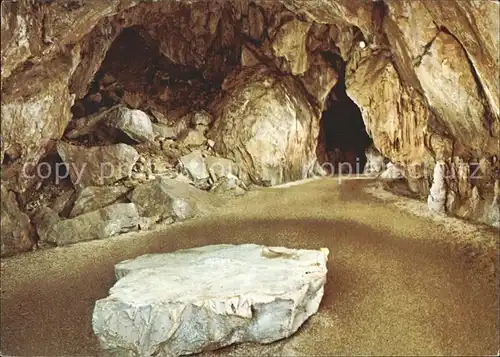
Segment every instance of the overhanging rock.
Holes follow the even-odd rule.
[[[312,315],[317,311],[323,295],[327,272],[328,250],[298,250],[279,247],[268,247],[252,244],[239,245],[215,245],[177,251],[172,253],[146,255],[122,262],[115,266],[117,282],[110,290],[109,296],[96,302],[93,317],[93,328],[103,349],[113,355],[125,356],[177,356],[212,350],[235,343],[248,342],[269,343],[291,336]]]

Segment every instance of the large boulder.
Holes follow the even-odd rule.
[[[200,191],[187,183],[172,179],[161,177],[156,178],[158,179],[137,186],[130,195],[130,200],[136,204],[140,215],[146,217],[151,218],[155,223],[170,218],[179,221],[185,220],[194,217],[197,211],[195,198],[192,191]]]
[[[139,157],[138,152],[131,146],[124,144],[120,144],[87,148],[73,145],[63,142],[59,142],[57,146],[58,153],[69,170],[69,175],[73,184],[77,187],[81,188],[89,186],[98,186],[109,185],[123,178],[129,177],[133,167]]]
[[[160,124],[153,123],[152,126],[153,132],[155,136],[156,137],[160,137],[166,139],[174,139],[178,136],[177,135],[175,128],[171,126],[166,125],[159,123]]]
[[[98,210],[81,215],[74,218],[60,221],[52,226],[51,229],[45,232],[44,241],[61,246],[79,242],[106,238],[123,233],[133,231],[138,229],[139,216],[136,208],[133,203],[118,203]]]
[[[316,312],[322,299],[327,275],[328,250],[298,250],[279,247],[274,248],[251,244],[239,245],[216,245],[177,251],[172,253],[147,255],[119,263],[115,268],[118,281],[111,289],[108,297],[97,301],[93,313],[93,329],[103,349],[120,356],[177,356],[212,350],[235,343],[246,342],[270,343],[291,336],[312,315]]]
[[[2,183],[1,188],[0,205],[1,203],[0,218],[0,222],[1,256],[9,255],[17,252],[29,250],[34,244],[32,237],[33,235],[33,230],[30,219],[26,214],[20,211],[19,206],[14,193],[6,189]]]
[[[235,177],[233,176],[239,177],[240,173],[239,167],[231,160],[224,158],[216,157],[207,155],[204,159],[207,169],[213,180],[216,181],[221,178],[226,177]]]
[[[292,77],[278,77],[264,67],[257,66],[244,68],[230,76],[223,85],[226,94],[217,106],[217,116],[209,135],[215,142],[214,150],[222,156],[232,159],[249,174],[254,183],[266,185],[274,185],[305,178],[310,168],[314,166],[316,158],[315,152],[319,130],[319,115],[308,102],[303,91]]]
[[[60,217],[56,211],[48,207],[43,207],[39,208],[36,212],[33,217],[33,223],[35,227],[40,241],[44,242],[48,240],[48,235],[51,231],[55,225],[61,221]]]
[[[149,116],[141,110],[130,109],[125,107],[119,107],[107,116],[106,124],[123,132],[131,139],[137,142],[144,142],[153,141],[155,137],[155,133]]]
[[[210,175],[206,165],[206,163],[201,151],[196,149],[195,151],[183,156],[178,160],[184,172],[194,181],[203,181],[208,179]]]
[[[126,196],[125,195],[130,189],[124,186],[113,186],[109,187],[87,187],[79,191],[69,216],[72,218],[82,214],[94,211],[115,203]]]
[[[205,136],[206,127],[202,125],[198,125],[195,129],[190,129],[185,132],[181,136],[179,141],[186,146],[200,146],[206,143],[207,142],[207,138]]]

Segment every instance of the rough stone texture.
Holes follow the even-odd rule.
[[[139,157],[138,152],[131,146],[124,144],[88,148],[75,146],[64,142],[58,142],[57,149],[59,154],[65,164],[69,167],[70,177],[75,187],[99,186],[112,184],[121,179],[130,176],[133,167]]]
[[[206,156],[204,159],[207,170],[214,181],[217,181],[218,179],[223,177],[234,176],[239,177],[240,173],[239,167],[231,160],[224,158],[217,157],[211,156]]]
[[[400,83],[397,70],[387,57],[380,55],[373,59],[369,58],[362,62],[348,79],[347,85],[348,93],[360,108],[366,125],[367,131],[373,139],[374,145],[384,156],[388,157],[394,162],[400,162],[406,164],[431,160],[432,156],[424,144],[424,136],[426,132],[426,121],[430,114],[424,100],[417,91],[406,87]],[[369,87],[369,92],[365,89]]]
[[[453,36],[440,32],[434,40],[427,53],[416,68],[416,72],[430,105],[435,109],[442,122],[457,141],[481,152],[488,150],[489,140],[485,140],[488,136],[488,128],[484,125],[485,109],[472,72],[465,53],[462,47]]]
[[[140,356],[177,356],[215,349],[238,342],[253,342],[268,343],[291,336],[316,311],[322,299],[327,271],[328,250],[297,250],[280,247],[266,247],[252,244],[242,245],[219,245],[194,248],[165,254],[147,255],[119,263],[115,267],[117,282],[111,289],[108,297],[97,301],[93,313],[93,328],[103,348],[117,355]]]
[[[1,252],[2,256],[12,254],[16,252],[29,250],[33,245],[34,243],[32,239],[33,231],[29,217],[24,213],[20,211],[14,192],[8,191],[2,183],[1,188],[1,194],[0,198],[1,208],[0,212]]]
[[[78,192],[74,205],[70,213],[69,217],[72,218],[82,214],[94,211],[115,203],[124,197],[130,190],[129,188],[122,186],[113,186],[109,187],[86,187]],[[118,203],[124,203],[123,201]]]
[[[376,175],[381,173],[385,168],[385,158],[381,154],[375,147],[372,146],[367,149],[365,154],[367,159],[364,170],[364,174],[374,174]]]
[[[51,230],[47,232],[44,240],[50,243],[54,243],[59,246],[71,244],[84,241],[107,238],[122,233],[137,230],[139,217],[136,207],[133,203],[118,203],[99,210],[84,214],[74,218],[63,220],[52,226]]]
[[[386,168],[379,176],[380,179],[391,179],[389,180],[396,179],[400,179],[405,177],[403,171],[395,165],[393,163],[389,162],[386,166]]]
[[[156,137],[161,137],[167,139],[174,139],[177,137],[177,133],[173,127],[161,124],[157,124],[153,123],[152,126],[153,131]]]
[[[497,228],[500,228],[500,180],[496,180],[494,186],[494,196],[490,205],[486,210],[485,215],[484,221],[485,223]]]
[[[0,157],[3,161],[5,155],[16,162],[10,169],[17,173],[7,183],[11,188],[21,191],[30,185],[35,177],[29,177],[35,170],[35,166],[42,157],[53,147],[54,141],[61,137],[71,117],[70,107],[73,103],[74,97],[69,93],[68,82],[77,62],[78,52],[75,50],[70,53],[54,59],[43,65],[36,65],[20,73],[13,78],[5,79],[2,83],[1,110],[2,124],[2,139]],[[23,176],[23,165],[27,165]],[[4,33],[2,27],[2,38]]]
[[[62,217],[68,217],[71,211],[73,205],[76,198],[76,194],[75,190],[71,189],[64,192],[55,199],[49,207]]]
[[[200,146],[206,143],[207,139],[204,134],[205,130],[206,132],[206,127],[200,125],[195,129],[191,129],[187,131],[179,141],[183,144],[187,146]]]
[[[205,111],[201,111],[196,113],[195,113],[192,118],[192,124],[193,126],[202,125],[208,126],[209,125],[213,122],[213,118],[211,114],[210,114]]]
[[[445,177],[446,175],[446,166],[444,162],[439,162],[435,165],[433,177],[433,181],[428,198],[428,207],[432,212],[441,213],[445,213],[446,189]]]
[[[344,75],[323,60],[323,53],[336,54],[348,64],[345,74],[348,94],[360,106],[367,129],[381,154],[405,169],[410,185],[423,197],[428,196],[434,163],[443,159],[453,172],[456,157],[471,165],[486,160],[492,161],[491,173],[499,169],[498,154],[500,115],[498,71],[499,1],[476,1],[388,0],[381,2],[342,0],[293,0],[251,3],[247,1],[112,1],[3,1],[1,7],[2,113],[2,136],[0,154],[2,162],[2,182],[7,188],[20,193],[33,188],[39,179],[33,173],[36,165],[61,138],[71,119],[71,106],[87,94],[111,45],[124,28],[136,27],[142,37],[157,45],[159,52],[172,63],[198,71],[205,80],[222,81],[240,62],[248,67],[234,84],[234,77],[227,80],[220,106],[180,109],[186,119],[176,122],[175,138],[192,126],[192,113],[205,109],[215,115],[216,150],[235,160],[257,183],[270,184],[302,178],[303,167],[310,167],[311,146],[317,135],[317,122],[329,88]],[[473,182],[465,192],[457,189],[468,179],[447,180],[449,200],[445,210],[459,216],[484,221],[484,208],[493,205],[495,175]],[[264,90],[275,99],[261,109],[288,119],[283,127],[271,120],[274,126],[262,139],[255,140],[257,125],[234,125],[233,114],[260,105],[259,93]],[[134,105],[144,104],[151,113],[156,108],[143,93],[127,92],[124,101]],[[163,84],[162,99],[177,95],[175,89]],[[284,144],[294,122],[301,122],[289,144]],[[269,67],[269,84],[254,69]],[[264,144],[264,152],[256,153],[257,141]],[[235,135],[228,134],[233,126]]]
[[[247,190],[241,186],[243,186],[240,180],[236,177],[231,175],[227,175],[218,179],[211,188],[209,191],[223,196],[233,197],[237,197],[242,196],[246,194]]]
[[[307,71],[305,72],[303,76],[299,77],[305,88],[314,99],[314,103],[322,110],[325,109],[324,104],[333,87],[334,87],[338,80],[338,73],[330,66],[326,62],[321,56],[317,55]]]
[[[250,175],[252,181],[259,184],[274,185],[293,180],[305,178],[307,167],[311,167],[315,160],[316,139],[319,131],[319,113],[315,112],[300,90],[293,83],[293,79],[289,77],[277,77],[263,67],[250,67],[233,74],[226,82],[224,86],[226,94],[217,107],[216,120],[208,136],[215,141],[215,151],[222,156],[233,160]]]
[[[182,165],[182,169],[186,172],[186,174],[190,176],[192,180],[196,181],[203,180],[207,180],[209,177],[209,172],[207,169],[206,164],[201,151],[195,150],[189,154],[185,155],[179,159],[180,164]]]
[[[188,184],[172,179],[162,178],[160,177],[153,181],[137,186],[130,195],[130,200],[135,203],[141,216],[149,217],[155,222],[163,221],[168,218],[173,218],[178,221],[186,220],[195,216],[197,210],[195,197],[192,192],[199,190]]]
[[[61,219],[57,212],[56,212],[50,208],[46,207],[41,207],[36,213],[33,218],[33,223],[36,229],[38,236],[41,241],[47,241],[48,236],[55,225],[61,221]]]
[[[132,110],[124,107],[120,107],[108,115],[106,119],[106,124],[122,131],[133,140],[137,142],[145,142],[154,140],[155,136],[150,118],[147,114],[140,110]]]
[[[498,1],[473,1],[469,2],[459,1],[453,1],[447,4],[434,2],[429,0],[423,0],[422,2],[427,10],[438,25],[443,26],[454,35],[464,48],[474,68],[472,70],[477,73],[479,80],[482,85],[491,108],[497,119],[500,112],[499,99],[498,94],[500,89],[500,85],[496,79],[498,70],[497,65],[499,49],[498,35],[500,28],[499,20],[497,15],[499,10],[500,4]],[[418,21],[417,17],[413,21]]]
[[[283,57],[287,60],[291,73],[295,75],[302,74],[309,68],[309,60],[306,45],[308,32],[311,26],[311,23],[299,21],[294,19],[286,23],[280,27],[275,36],[272,47],[277,57]]]

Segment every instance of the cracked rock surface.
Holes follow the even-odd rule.
[[[223,244],[182,250],[171,253],[146,255],[119,263],[115,267],[117,282],[110,290],[109,296],[96,302],[93,314],[93,329],[104,349],[117,356],[177,356],[212,350],[235,343],[248,342],[269,343],[292,335],[312,315],[316,312],[322,299],[326,280],[328,250],[299,250],[280,247],[269,247],[253,244],[233,245]]]

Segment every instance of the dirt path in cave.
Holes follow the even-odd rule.
[[[362,192],[365,181],[344,182],[341,186],[336,180],[326,179],[284,189],[266,189],[249,193],[247,197],[235,200],[216,214],[171,227],[164,232],[81,244],[70,247],[42,251],[2,260],[2,292],[1,331],[2,353],[9,355],[68,355],[98,355],[98,345],[92,334],[91,317],[94,301],[105,296],[113,283],[113,264],[149,252],[164,252],[186,247],[220,243],[243,243],[250,242],[306,248],[328,247],[330,251],[329,272],[325,295],[319,311],[290,339],[266,346],[244,345],[228,348],[209,355],[232,356],[256,355],[267,356],[391,354],[458,355],[490,355],[498,352],[498,296],[491,268],[480,255],[455,244],[457,236],[429,220],[411,215]],[[490,241],[495,239],[496,232],[478,230],[476,235]]]

